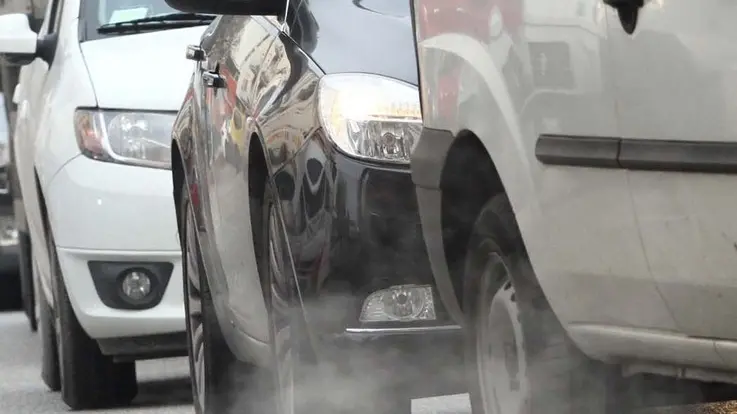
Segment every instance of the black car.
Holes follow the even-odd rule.
[[[410,412],[410,398],[458,392],[461,381],[454,376],[460,328],[452,322],[437,295],[421,233],[417,206],[409,169],[409,156],[422,127],[409,5],[407,1],[312,0],[294,1],[217,1],[166,0],[172,6],[186,12],[219,14],[197,44],[187,49],[187,57],[197,63],[188,93],[174,126],[172,149],[174,191],[184,263],[185,298],[195,405],[199,413],[228,413],[232,409],[315,412]]]

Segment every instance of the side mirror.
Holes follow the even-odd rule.
[[[0,55],[11,62],[21,61],[30,62],[36,56],[38,40],[38,35],[31,28],[27,14],[15,13],[0,16]]]
[[[167,4],[173,8],[183,12],[223,15],[280,15],[284,13],[287,4],[287,0],[165,0]]]

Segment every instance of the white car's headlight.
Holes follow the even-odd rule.
[[[166,169],[171,167],[171,161],[170,149],[172,128],[176,115],[171,113],[136,111],[122,111],[87,109],[78,109],[75,114],[74,124],[78,142],[80,149],[84,155],[96,160],[148,167]]]
[[[410,155],[418,140],[422,127],[422,121],[418,88],[397,80],[376,75],[364,74],[331,74],[323,77],[320,81],[318,100],[321,123],[329,137],[341,151],[350,156],[374,161],[407,164],[410,160]]]

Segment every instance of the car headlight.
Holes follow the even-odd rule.
[[[329,137],[341,152],[353,157],[375,161],[407,164],[410,160],[410,155],[418,140],[422,127],[422,120],[418,88],[397,80],[376,75],[364,74],[331,74],[323,77],[320,81],[318,97],[321,122]]]
[[[78,109],[75,114],[74,124],[79,147],[84,155],[95,160],[163,169],[170,168],[171,164],[170,148],[172,128],[176,115],[171,113],[132,111],[121,111],[90,109]]]

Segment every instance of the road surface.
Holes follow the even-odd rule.
[[[52,414],[65,413],[69,411],[60,398],[59,394],[48,391],[40,378],[40,344],[37,335],[30,332],[25,315],[17,312],[0,313],[0,414]],[[131,407],[122,409],[98,411],[88,411],[84,413],[127,414],[192,414],[191,393],[186,358],[141,362],[138,369],[140,383],[138,396]],[[413,414],[471,414],[466,395],[417,400],[413,400]],[[698,407],[683,407],[646,412],[641,414],[737,414],[737,402]]]

